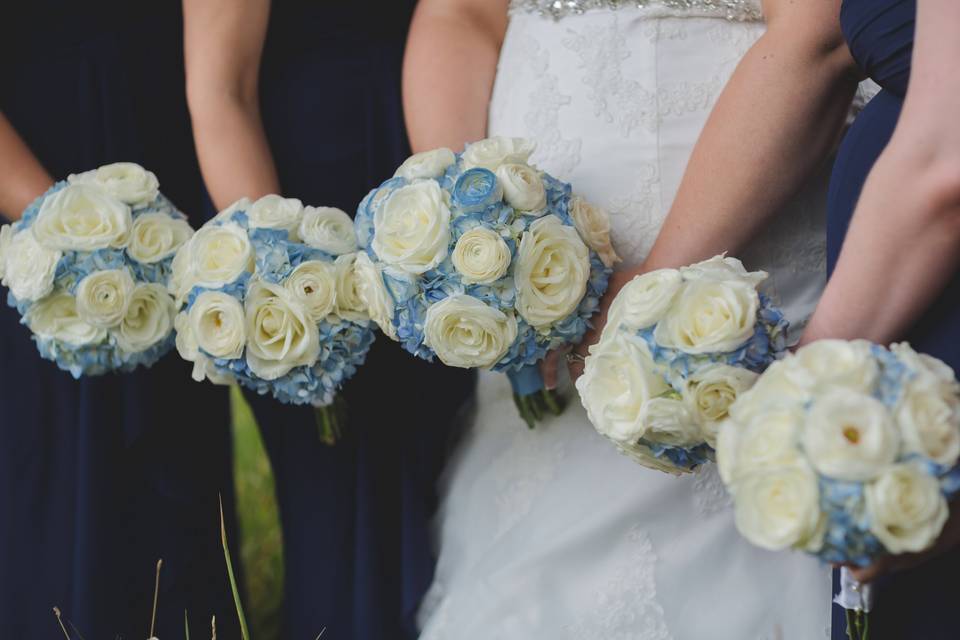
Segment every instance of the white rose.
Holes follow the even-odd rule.
[[[870,521],[870,529],[890,553],[921,552],[931,547],[939,536],[948,517],[949,507],[936,479],[915,464],[899,464],[890,467],[873,482],[865,487],[866,510]]]
[[[190,309],[188,318],[191,340],[195,341],[197,346],[211,357],[230,360],[241,357],[247,339],[245,314],[240,302],[231,295],[218,291],[203,291],[196,299]]]
[[[206,225],[196,232],[187,247],[187,256],[189,263],[185,268],[184,282],[189,285],[188,290],[196,286],[215,288],[234,282],[243,272],[253,272],[255,256],[253,248],[246,231],[240,226],[234,223],[227,223],[220,225]],[[174,261],[175,272],[176,266],[178,255]]]
[[[76,299],[71,295],[63,291],[58,291],[29,307],[25,319],[32,332],[41,338],[52,339],[77,347],[101,343],[107,336],[107,332],[88,323],[81,319],[77,312]]]
[[[291,241],[299,241],[298,233],[304,209],[301,201],[297,199],[287,198],[274,194],[269,194],[258,199],[246,210],[250,228],[264,228],[285,230],[289,232]]]
[[[899,448],[899,436],[887,408],[879,401],[867,395],[846,390],[836,390],[817,397],[807,415],[802,440],[803,446],[813,465],[821,473],[832,478],[848,481],[864,481],[875,477],[896,459]]]
[[[393,177],[401,177],[409,180],[439,178],[456,160],[454,152],[447,148],[440,148],[433,150],[414,154],[402,163],[395,173]]]
[[[649,399],[643,406],[641,412],[641,421],[645,429],[644,439],[669,446],[688,447],[696,445],[703,441],[700,428],[683,401],[669,398],[660,397]]]
[[[729,421],[720,426],[717,438],[717,460],[722,479],[729,484],[738,478],[755,472],[783,468],[795,463],[800,457],[799,441],[803,420],[803,412],[797,407],[772,407],[755,415],[749,423],[744,425]]]
[[[347,213],[339,209],[331,207],[305,207],[299,229],[299,236],[305,244],[336,256],[357,251],[357,243],[353,221]]]
[[[319,331],[316,323],[311,320],[307,311],[294,297],[281,286],[261,281],[251,283],[245,302],[247,347],[246,352],[247,362],[254,374],[265,380],[274,380],[283,376],[295,367],[314,364],[320,354]],[[198,341],[203,348],[203,341],[198,334]]]
[[[464,295],[454,295],[428,307],[424,324],[424,344],[432,349],[445,365],[466,368],[489,368],[496,364],[508,350],[516,338],[518,329],[515,318],[470,296]]]
[[[185,302],[188,295],[193,286],[194,278],[191,272],[192,267],[191,248],[191,244],[189,240],[177,250],[171,263],[171,267],[170,276],[167,283],[167,287],[170,294],[174,297],[176,306],[179,308]]]
[[[804,346],[788,359],[787,373],[796,384],[814,393],[819,393],[838,388],[848,389],[862,393],[869,393],[873,388],[879,372],[877,363],[871,351],[869,342],[862,340],[847,341],[843,340],[820,340]]]
[[[659,269],[635,277],[618,292],[612,303],[608,312],[608,319],[603,331],[602,339],[616,332],[622,326],[633,332],[652,326],[660,320],[670,306],[682,284],[682,279],[678,271],[673,269]]]
[[[734,351],[751,338],[754,333],[759,305],[759,297],[755,288],[748,283],[740,281],[718,281],[703,279],[684,283],[674,302],[655,329],[654,337],[660,345],[692,354],[719,353]]]
[[[7,256],[15,233],[12,225],[4,225],[0,227],[0,282],[6,277],[6,266]]]
[[[609,217],[606,211],[587,202],[579,196],[573,196],[570,205],[570,215],[578,232],[586,244],[597,253],[605,266],[609,268],[620,261],[611,243],[610,233],[611,229]]]
[[[531,141],[521,138],[493,137],[476,142],[467,146],[462,156],[464,170],[479,167],[495,172],[502,164],[526,164],[535,148],[535,144]]]
[[[135,284],[128,270],[124,268],[107,270],[91,273],[81,280],[76,290],[77,310],[81,318],[92,325],[101,328],[111,328],[120,324],[126,315],[132,296]]]
[[[642,409],[648,400],[668,392],[670,388],[654,363],[645,343],[622,335],[597,345],[586,360],[583,375],[575,382],[581,401],[591,422],[598,432],[619,443],[631,444],[643,437],[646,430],[642,417]]]
[[[385,263],[412,274],[421,274],[434,268],[446,257],[450,238],[449,224],[451,215],[446,196],[435,181],[424,181],[401,187],[392,193],[374,215],[375,234],[371,247]]]
[[[900,427],[905,451],[922,455],[941,465],[953,467],[960,457],[960,399],[953,384],[945,383],[927,371],[923,371],[907,385],[895,411],[895,416]]]
[[[176,332],[175,345],[179,354],[183,359],[191,362],[195,361],[200,354],[198,343],[190,322],[190,316],[188,311],[184,311],[177,314],[174,319],[174,328]]]
[[[159,183],[155,175],[137,164],[128,162],[119,162],[100,167],[95,170],[69,176],[68,181],[72,184],[84,184],[97,186],[115,198],[133,207],[143,206],[152,202],[157,196],[159,192]]]
[[[127,353],[139,353],[152,347],[167,337],[172,329],[176,311],[173,300],[162,285],[152,283],[135,286],[125,315],[119,326],[114,330],[113,334],[120,349]]]
[[[354,267],[356,253],[339,256],[334,263],[336,277],[335,313],[338,317],[355,322],[362,322],[370,319],[365,305],[358,290]]]
[[[515,269],[515,281],[517,289],[516,308],[523,318],[534,328],[544,328],[566,317],[578,307],[585,293],[590,274],[589,251],[573,227],[565,226],[555,215],[548,215],[533,222],[521,238]]]
[[[503,164],[496,171],[497,178],[503,189],[505,202],[518,211],[525,212],[541,212],[546,206],[546,191],[539,172],[526,164]]]
[[[703,279],[724,281],[729,280],[746,282],[755,286],[767,279],[768,275],[765,271],[748,272],[739,259],[718,255],[705,261],[681,268],[680,272],[684,279],[689,281]]]
[[[953,369],[941,360],[926,354],[920,354],[913,350],[907,342],[890,344],[890,351],[912,370],[919,373],[925,372],[931,375],[941,382],[946,383],[955,388],[959,387]]]
[[[484,227],[478,227],[463,234],[458,240],[451,257],[453,265],[460,274],[464,283],[489,284],[503,277],[507,272],[511,263],[512,256],[509,248],[501,236],[492,230]]]
[[[353,263],[353,271],[354,287],[366,313],[380,328],[383,333],[393,340],[397,340],[396,330],[393,325],[394,311],[394,305],[393,300],[385,286],[382,274],[379,266],[373,263],[365,252],[358,252]]]
[[[709,364],[697,369],[687,378],[683,392],[683,397],[688,409],[701,427],[703,440],[713,447],[716,447],[716,436],[719,423],[727,418],[729,409],[742,393],[752,387],[759,375],[747,369],[720,364]]]
[[[319,261],[305,261],[296,267],[287,278],[284,283],[284,287],[289,291],[305,306],[314,322],[320,322],[334,311],[336,302],[337,276],[334,265]]]
[[[127,251],[128,255],[136,261],[147,264],[159,262],[174,254],[194,234],[193,230],[187,221],[180,218],[175,218],[161,212],[149,212],[141,215],[134,221]]]
[[[7,242],[9,243],[4,253],[5,265],[2,283],[7,286],[16,298],[23,301],[35,301],[48,295],[53,289],[57,266],[63,254],[58,250],[52,250],[45,248],[38,243],[32,232],[28,229],[15,234]]]
[[[777,551],[793,547],[815,550],[822,546],[823,518],[819,505],[819,491],[816,474],[807,464],[800,462],[793,465],[750,474],[740,479],[734,486],[736,527],[750,542],[765,549]]]
[[[810,399],[810,393],[795,383],[788,373],[790,355],[787,360],[775,361],[759,377],[750,389],[742,393],[734,405],[730,406],[730,416],[740,424],[748,424],[754,416],[772,407],[790,406],[799,407]]]
[[[95,187],[85,184],[76,184],[67,186],[46,198],[41,205],[37,218],[31,228],[39,243],[48,249],[67,251],[92,251],[106,247],[121,248],[127,244],[133,223],[130,207]]]
[[[243,197],[219,212],[210,220],[210,222],[223,220],[231,218],[233,214],[239,211],[248,211],[253,203],[249,198]]]

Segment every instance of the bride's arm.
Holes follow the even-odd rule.
[[[910,81],[901,115],[889,145],[879,157],[864,186],[834,272],[802,341],[807,342],[820,338],[865,338],[884,344],[901,337],[939,295],[960,266],[960,128],[956,125],[960,108],[960,79],[953,63],[960,58],[960,41],[955,30],[960,21],[960,4],[953,0],[921,0],[918,4],[916,35]]]
[[[487,113],[500,50],[507,24],[507,0],[421,0],[418,4],[410,29],[403,69],[403,101],[407,128],[413,150],[422,151],[444,146],[460,151],[465,143],[486,137]]]
[[[0,214],[8,220],[17,220],[28,205],[50,187],[53,181],[47,172],[20,137],[3,113],[0,113],[0,173],[4,178],[0,185]]]

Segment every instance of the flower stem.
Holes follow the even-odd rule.
[[[846,624],[846,634],[849,640],[856,640],[854,635],[853,616],[852,611],[848,609],[845,610]]]

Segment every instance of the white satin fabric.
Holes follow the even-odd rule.
[[[505,377],[482,372],[473,424],[450,462],[443,484],[444,498],[437,524],[439,559],[435,581],[421,610],[422,638],[429,640],[809,640],[828,637],[831,600],[830,571],[805,555],[761,551],[743,540],[734,529],[731,506],[712,464],[696,475],[677,478],[642,468],[621,455],[592,429],[575,395],[565,413],[528,431],[517,415]],[[611,212],[615,246],[627,266],[638,264],[650,248],[679,185],[687,159],[714,102],[739,59],[762,32],[763,24],[702,17],[668,17],[644,9],[595,10],[556,21],[525,13],[513,14],[503,48],[490,113],[490,135],[528,136],[538,142],[535,164],[574,185],[574,191]],[[768,270],[772,274],[770,291],[798,326],[808,317],[824,284],[824,201],[826,174],[824,170],[741,256],[749,267]]]

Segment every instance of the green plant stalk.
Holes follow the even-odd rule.
[[[250,640],[247,623],[241,602],[230,555],[225,528],[225,523],[221,497],[220,502],[220,512],[221,540],[225,558],[229,579],[241,629],[241,634],[242,640]]]
[[[185,636],[185,640],[190,640],[190,634],[187,610],[184,610],[184,614]]]

